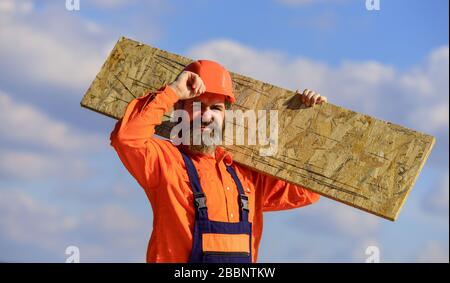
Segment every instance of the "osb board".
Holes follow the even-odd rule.
[[[395,220],[430,152],[435,141],[434,137],[365,115],[336,106],[330,103],[306,108],[300,105],[294,92],[237,74],[232,73],[237,102],[231,109],[278,110],[279,132],[277,153],[272,156],[260,156],[258,146],[225,146],[233,155],[235,161],[250,168],[305,187],[324,196],[390,220]],[[118,119],[122,117],[129,101],[145,94],[173,81],[181,71],[192,60],[121,37],[83,98],[81,105],[100,113]],[[167,120],[156,130],[159,135],[169,137],[171,125]]]

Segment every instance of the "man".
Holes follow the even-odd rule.
[[[111,143],[125,166],[143,188],[151,204],[154,216],[152,233],[147,252],[147,262],[256,262],[263,224],[263,212],[297,208],[316,202],[320,196],[303,188],[251,170],[233,162],[231,155],[218,145],[202,143],[176,146],[170,141],[153,137],[156,125],[160,124],[163,114],[173,107],[184,110],[188,113],[190,126],[197,119],[201,118],[201,134],[223,127],[226,106],[235,100],[232,90],[232,80],[227,70],[215,61],[199,60],[188,65],[175,81],[155,92],[133,100],[129,104],[122,119],[118,121],[111,135]],[[307,106],[327,102],[326,97],[306,89],[298,98]],[[190,143],[196,137],[190,129]],[[202,105],[196,109],[195,102]]]

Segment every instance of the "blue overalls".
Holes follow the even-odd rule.
[[[234,169],[226,164],[227,170],[232,177],[238,189],[240,205],[240,221],[235,223],[214,221],[210,221],[208,217],[208,211],[206,203],[206,198],[201,187],[197,171],[190,157],[180,150],[186,166],[194,197],[194,204],[196,209],[196,213],[193,237],[193,243],[192,250],[189,262],[202,263],[252,263],[251,245],[252,233],[252,224],[248,221],[249,209],[248,198],[245,193],[241,183]],[[248,235],[249,240],[247,252],[213,251],[204,251],[202,237],[206,234],[243,234]]]

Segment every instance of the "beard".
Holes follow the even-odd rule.
[[[190,127],[190,142],[188,146],[187,146],[189,150],[195,152],[195,153],[206,154],[210,155],[214,153],[217,147],[223,139],[223,135],[225,123],[220,127],[217,122],[212,121],[210,122],[202,122],[201,125],[202,129],[204,126],[204,131],[200,131],[200,137],[196,136],[196,140],[200,140],[200,144],[194,144],[194,136],[193,123],[191,120]]]
[[[203,144],[199,145],[189,145],[187,146],[190,151],[197,153],[210,155],[214,153],[217,147],[216,145],[206,145]]]

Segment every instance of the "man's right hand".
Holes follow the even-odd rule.
[[[169,85],[175,92],[180,100],[184,100],[196,97],[200,95],[205,92],[206,88],[201,78],[196,74],[192,72],[188,71],[184,71],[180,73],[176,80],[169,84]]]

